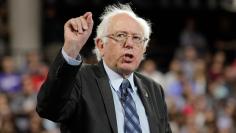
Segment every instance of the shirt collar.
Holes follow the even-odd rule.
[[[103,60],[104,67],[109,79],[109,81],[112,87],[115,91],[119,91],[119,88],[124,78],[120,75],[108,67],[104,61]],[[131,73],[127,79],[128,79],[130,83],[133,90],[134,91],[135,91],[136,93],[137,89],[134,84],[134,82],[133,73]]]

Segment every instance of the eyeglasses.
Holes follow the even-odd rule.
[[[131,37],[132,42],[136,44],[141,45],[145,43],[148,39],[142,36],[143,35],[136,34],[132,34],[130,35],[126,32],[118,31],[120,32],[113,33],[115,34],[110,34],[106,36],[104,36],[112,39],[119,43],[123,44],[127,41],[128,37]]]

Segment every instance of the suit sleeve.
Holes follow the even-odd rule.
[[[70,118],[73,113],[77,107],[78,106],[77,102],[79,101],[81,92],[80,93],[79,79],[80,78],[76,79],[76,75],[78,72],[81,65],[77,66],[73,66],[68,64],[67,63],[63,57],[61,51],[60,51],[55,60],[51,66],[46,80],[41,87],[37,97],[37,103],[36,110],[41,117],[57,122],[61,122],[65,121]]]

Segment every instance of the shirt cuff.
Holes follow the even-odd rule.
[[[71,57],[65,52],[63,48],[62,49],[62,54],[64,58],[69,65],[74,65],[72,66],[80,65],[82,61],[81,56],[79,55],[75,58],[77,59],[75,59]]]

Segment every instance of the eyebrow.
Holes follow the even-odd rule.
[[[138,33],[130,33],[126,31],[116,31],[115,33],[121,32],[124,33],[133,35],[137,35],[144,36],[142,34]]]

